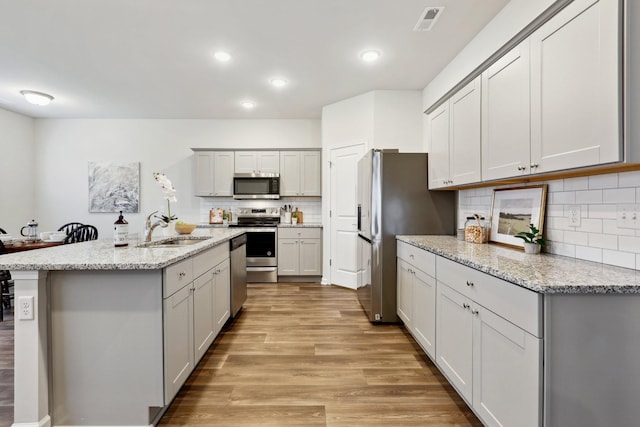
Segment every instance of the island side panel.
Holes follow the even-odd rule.
[[[45,427],[50,427],[51,423],[49,403],[49,362],[48,346],[49,340],[48,333],[49,329],[47,308],[48,304],[47,291],[47,271],[11,271],[12,277],[15,283],[15,296],[14,345],[14,426],[31,425]],[[21,319],[19,313],[19,301],[21,296],[34,297],[34,319]]]
[[[546,294],[545,299],[545,365],[544,369],[545,397],[545,426],[636,426],[638,422],[638,397],[640,393],[640,370],[637,365],[640,358],[640,294]]]
[[[150,408],[164,407],[162,323],[162,270],[139,270],[135,271],[50,271],[50,289],[52,384],[52,414],[55,425],[110,425],[149,426]]]

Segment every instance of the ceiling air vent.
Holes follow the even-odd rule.
[[[415,27],[414,26],[414,31],[427,31],[431,30],[435,23],[442,13],[445,7],[433,7],[429,6],[424,10],[419,19]]]

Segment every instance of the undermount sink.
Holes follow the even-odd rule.
[[[162,248],[172,248],[191,245],[202,242],[204,240],[208,239],[208,237],[202,237],[196,238],[192,237],[188,238],[181,238],[178,237],[164,240],[154,242],[149,242],[139,245],[139,247]]]

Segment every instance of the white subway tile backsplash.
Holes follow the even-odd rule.
[[[581,218],[581,225],[575,228],[576,231],[593,233],[603,233],[603,221],[600,219]]]
[[[587,190],[585,191],[576,191],[575,199],[577,203],[602,203],[603,199],[603,190]]]
[[[616,235],[612,235],[597,233],[590,233],[589,235],[588,246],[598,248],[618,250],[618,238]]]
[[[576,258],[583,259],[589,261],[597,262],[602,263],[602,249],[585,246],[576,246]]]
[[[603,263],[628,268],[635,269],[635,254],[629,252],[615,251],[605,249],[603,252]]]
[[[564,191],[579,190],[587,190],[589,187],[588,177],[579,177],[575,178],[569,178],[564,180]]]
[[[608,174],[602,175],[589,176],[589,189],[597,189],[614,188],[618,187],[618,174]]]
[[[576,247],[575,245],[557,242],[553,242],[549,245],[547,245],[547,251],[554,254],[559,255],[575,258],[576,251]]]
[[[622,251],[629,252],[640,253],[640,237],[622,236],[618,236],[618,249]]]
[[[561,192],[554,192],[548,193],[547,197],[550,202],[554,204],[576,204],[576,193],[573,191],[563,191]]]
[[[593,205],[588,205],[588,217],[591,218],[612,219],[616,219],[617,209],[617,205],[605,204],[600,205],[597,204]]]
[[[569,231],[564,231],[564,243],[572,244],[577,245],[581,245],[585,246],[588,245],[588,240],[589,234],[585,232]]]
[[[613,219],[603,219],[603,233],[613,235],[619,236],[617,235],[635,236],[635,230],[632,229],[618,228],[617,224],[617,220]]]
[[[640,171],[631,171],[627,172],[619,173],[618,183],[618,187],[636,187],[640,186]]]
[[[548,193],[555,192],[559,192],[564,191],[564,180],[556,180],[554,181],[550,181],[546,183],[548,187],[547,186],[547,191]]]
[[[636,194],[635,188],[617,188],[615,189],[609,189],[603,190],[603,203],[635,203],[636,198]]]
[[[547,239],[552,241],[561,243],[564,242],[564,230],[545,228],[544,233],[546,235]]]
[[[545,251],[556,254],[610,264],[628,267],[640,269],[640,230],[617,228],[617,204],[640,204],[640,171],[627,172],[548,181],[544,228],[549,244]],[[459,201],[458,216],[464,218],[463,213],[479,213],[489,218],[494,187],[480,189],[464,190],[459,191]],[[568,209],[576,205],[580,206],[581,220],[580,226],[568,226]],[[510,185],[499,188],[513,187]],[[616,262],[616,256],[621,257]]]

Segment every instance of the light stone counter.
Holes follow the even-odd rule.
[[[460,241],[452,236],[397,236],[398,240],[404,242],[483,272],[542,294],[640,294],[640,275],[639,271],[549,254],[531,255],[517,249],[491,244],[476,244]]]
[[[172,248],[140,247],[143,242],[130,242],[128,247],[120,248],[115,248],[111,240],[101,240],[65,245],[43,249],[20,252],[0,256],[0,269],[6,269],[15,271],[58,270],[136,270],[159,269],[191,256],[203,250],[219,245],[244,232],[243,228],[212,228],[210,229],[197,229],[190,235],[177,235],[181,238],[188,239],[207,238],[200,242],[190,245]],[[165,241],[172,237],[160,237],[160,231],[156,229],[158,236],[153,239],[153,243]]]
[[[323,228],[322,224],[314,223],[293,224],[289,224],[282,223],[278,224],[278,228]]]

